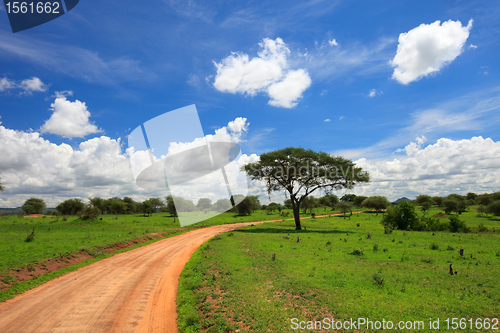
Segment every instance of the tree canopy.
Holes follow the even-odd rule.
[[[377,216],[379,212],[379,211],[387,208],[390,204],[386,197],[380,196],[373,196],[364,200],[361,204],[362,207],[370,208],[375,209],[376,213]]]
[[[1,183],[1,176],[0,179],[0,191],[3,191],[4,189],[4,188]]]
[[[74,199],[70,199],[66,200],[59,204],[56,208],[57,211],[64,215],[75,215],[80,212],[84,211],[85,205],[80,198],[76,198]]]
[[[338,156],[332,156],[324,152],[316,152],[309,149],[289,147],[260,155],[260,161],[246,164],[243,169],[252,180],[264,181],[269,194],[275,191],[285,190],[290,198],[295,221],[296,229],[301,231],[300,216],[300,206],[304,199],[319,189],[323,188],[328,191],[344,188],[349,189],[360,183],[369,181],[369,174],[361,168],[356,166],[351,160]]]
[[[41,214],[43,213],[46,206],[44,200],[36,198],[31,198],[27,200],[24,203],[21,208],[25,213],[29,215],[34,214]]]

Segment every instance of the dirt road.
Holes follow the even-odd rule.
[[[228,224],[195,230],[185,234],[162,240],[103,260],[56,279],[5,302],[0,305],[0,332],[169,332],[176,332],[176,306],[175,301],[179,276],[185,264],[196,249],[207,240],[218,233],[257,223]]]

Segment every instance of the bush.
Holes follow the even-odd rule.
[[[89,204],[90,205],[86,205],[81,215],[81,219],[86,220],[90,219],[91,220],[96,220],[99,215],[101,215],[101,213],[100,209]]]
[[[500,199],[489,204],[486,208],[486,212],[490,214],[492,214],[496,216],[500,216]]]
[[[381,222],[384,227],[386,233],[390,233],[393,229],[404,230],[413,230],[414,225],[418,221],[414,206],[408,202],[403,202],[397,206],[392,206],[387,209],[386,213]]]
[[[427,218],[423,220],[425,221],[427,227],[426,228],[427,231],[446,231],[450,229],[450,226],[448,221],[442,221],[441,219],[437,218],[435,219],[431,218]]]
[[[450,231],[453,232],[465,232],[463,233],[469,232],[469,230],[466,226],[466,223],[458,218],[458,216],[450,216],[449,219]]]

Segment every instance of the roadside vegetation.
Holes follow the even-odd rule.
[[[500,291],[497,284],[500,271],[500,219],[492,213],[483,213],[482,206],[470,200],[465,210],[447,212],[433,202],[431,207],[414,206],[411,202],[401,204],[415,214],[414,229],[408,226],[403,230],[396,226],[388,231],[383,222],[389,213],[366,212],[352,215],[349,220],[339,216],[301,220],[303,230],[295,230],[293,221],[283,221],[247,227],[215,237],[197,250],[182,272],[178,292],[178,326],[181,332],[291,331],[291,318],[301,321],[321,320],[325,317],[346,320],[363,317],[375,320],[409,321],[422,320],[428,325],[420,332],[429,332],[429,318],[441,318],[441,330],[445,331],[443,321],[447,318],[497,318],[500,311]],[[443,230],[429,230],[422,224],[432,218]],[[451,229],[457,219],[461,224],[462,228]],[[389,206],[389,210],[400,207]]]

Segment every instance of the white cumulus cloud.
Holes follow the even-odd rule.
[[[422,194],[444,196],[453,193],[465,194],[469,192],[481,193],[497,191],[500,186],[500,142],[496,142],[489,138],[475,137],[470,139],[454,140],[446,138],[442,138],[424,148],[426,138],[422,135],[399,151],[405,154],[390,159],[376,160],[362,158],[354,162],[359,166],[369,171],[372,182],[364,187],[365,195],[383,195],[393,200],[403,196],[412,197]]]
[[[467,26],[462,26],[461,22],[451,20],[441,23],[439,20],[431,24],[423,24],[405,33],[400,34],[399,38],[399,42],[396,55],[391,62],[391,66],[395,67],[392,78],[403,84],[407,84],[411,82],[416,81],[425,76],[438,72],[446,65],[450,63],[461,54],[472,27],[472,20],[470,20]]]
[[[135,152],[129,150],[122,152],[121,141],[106,136],[96,137],[82,142],[76,148],[64,143],[56,144],[41,137],[39,133],[19,131],[6,128],[0,124],[0,166],[2,183],[7,188],[0,198],[0,207],[20,207],[28,198],[35,197],[44,199],[48,207],[52,207],[69,198],[79,198],[86,199],[97,196],[104,198],[129,196],[138,201],[153,197],[164,197],[168,192],[166,188],[159,191],[145,190],[138,187],[135,183],[129,156]],[[242,136],[248,129],[248,123],[246,118],[239,117],[204,138],[210,142],[242,142]],[[215,184],[208,182],[202,185],[207,192],[227,191],[226,183]],[[250,155],[242,154],[236,162],[238,167],[259,159],[255,154]],[[187,187],[183,196],[189,199],[200,186]],[[238,168],[227,170],[227,177],[237,177]]]
[[[44,92],[48,90],[48,85],[44,84],[38,77],[34,77],[20,81],[11,80],[5,77],[0,80],[0,92],[7,91],[13,89],[20,89],[24,91],[20,93],[30,95],[34,92]]]
[[[281,38],[274,40],[266,38],[258,45],[262,48],[257,56],[251,59],[247,54],[234,52],[219,63],[214,62],[217,69],[217,73],[214,81],[214,87],[221,92],[246,94],[252,96],[261,92],[267,92],[271,99],[268,104],[279,107],[291,108],[297,105],[297,100],[301,98],[304,91],[310,86],[311,82],[308,72],[304,69],[293,70],[289,68],[287,58],[290,53],[289,49]]]
[[[89,122],[89,118],[91,114],[88,110],[86,104],[78,100],[74,102],[67,100],[63,93],[59,93],[58,96],[51,105],[51,109],[53,113],[40,129],[42,133],[49,133],[59,135],[68,138],[79,137],[81,138],[87,135],[102,132],[97,126]]]
[[[48,86],[42,82],[39,78],[35,77],[31,77],[33,78],[23,80],[20,84],[20,88],[24,90],[26,93],[30,94],[33,92],[45,92],[48,88]]]
[[[337,39],[333,39],[329,41],[328,42],[330,46],[338,46],[338,44],[336,40]]]

